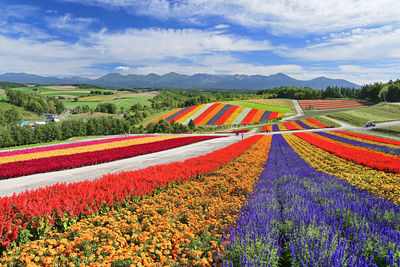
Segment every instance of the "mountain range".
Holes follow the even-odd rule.
[[[324,77],[320,77],[309,80],[298,80],[282,73],[267,76],[259,75],[223,75],[203,74],[185,75],[172,72],[164,75],[158,75],[153,73],[146,75],[138,75],[134,74],[124,75],[117,73],[110,73],[95,79],[76,77],[67,78],[47,77],[32,74],[20,73],[8,73],[0,74],[0,81],[23,83],[52,84],[58,85],[73,84],[91,84],[106,87],[125,87],[129,88],[140,87],[165,88],[202,89],[238,89],[253,90],[266,89],[284,86],[309,87],[317,89],[324,89],[329,86],[348,87],[358,88],[361,86],[342,79],[332,79]]]

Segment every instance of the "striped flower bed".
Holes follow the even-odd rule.
[[[347,108],[356,107],[367,106],[371,104],[362,101],[356,100],[298,100],[298,102],[303,110],[311,109],[320,110],[336,109]]]
[[[294,122],[286,122],[277,124],[269,125],[264,125],[261,130],[261,132],[276,132],[283,131],[296,130],[313,129],[326,128],[330,128],[333,126],[327,125],[315,119],[311,118],[307,118],[307,119],[292,121]]]
[[[217,138],[213,136],[153,136],[149,137],[141,137],[115,138],[78,143],[28,149],[0,153],[0,179],[4,179],[32,174],[73,168],[102,163],[149,153],[165,150],[205,140]]]
[[[339,145],[339,141],[314,133],[297,133],[250,137],[231,146],[197,159],[191,159],[184,162],[152,167],[144,170],[106,176],[96,181],[48,188],[31,192],[41,197],[39,201],[34,201],[22,195],[0,201],[0,208],[9,220],[3,221],[3,244],[14,247],[0,257],[0,266],[81,266],[241,266],[400,266],[400,175],[389,168],[371,168],[359,161],[368,156],[372,163],[384,163],[383,152],[372,151],[355,144]],[[34,228],[33,234],[41,233],[43,238],[26,244],[18,239]],[[71,212],[62,217],[56,211],[61,208],[81,214],[78,222],[67,220],[78,216]],[[7,243],[15,237],[15,233],[22,233],[16,240],[23,246]],[[140,199],[129,197],[147,194],[157,187],[157,192]],[[390,139],[379,141],[382,146],[393,148]],[[60,231],[51,231],[43,235],[49,225]],[[176,184],[164,188],[158,188],[172,182]],[[365,138],[367,144],[378,143]],[[372,158],[373,153],[379,154],[381,158]],[[391,162],[391,168],[399,165],[395,162]],[[28,222],[15,226],[18,221]],[[32,217],[26,217],[25,209]],[[355,155],[358,149],[362,154]],[[49,198],[56,200],[45,202]],[[91,215],[85,216],[87,210]],[[243,152],[238,158],[233,158]]]
[[[275,112],[242,107],[236,105],[217,103],[212,103],[210,104],[205,104],[188,107],[175,110],[165,115],[154,121],[156,124],[159,120],[164,119],[170,123],[173,121],[186,125],[192,120],[197,125],[221,125],[244,124],[252,124],[283,117],[286,113]]]

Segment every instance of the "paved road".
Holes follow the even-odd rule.
[[[304,115],[304,113],[302,109],[297,100],[292,100],[293,103],[295,108],[296,108],[297,114],[295,115],[283,118],[282,121],[285,121],[294,120],[299,117]]]
[[[102,164],[83,167],[68,170],[37,174],[4,180],[0,180],[0,196],[5,196],[49,185],[66,182],[68,183],[86,180],[93,180],[108,173],[117,173],[123,171],[135,170],[145,168],[152,165],[167,164],[172,162],[176,162],[206,154],[218,149],[222,148],[241,140],[241,136],[232,136],[209,140],[181,147],[159,152],[149,154],[120,160]],[[250,135],[243,135],[246,138]]]

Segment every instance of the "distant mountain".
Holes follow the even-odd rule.
[[[110,73],[96,79],[83,78],[77,77],[67,78],[45,77],[32,74],[20,73],[10,73],[0,74],[0,81],[24,83],[57,84],[74,84],[83,83],[106,87],[143,87],[166,88],[208,89],[241,89],[254,90],[265,89],[283,86],[309,87],[319,89],[324,89],[328,86],[349,87],[359,88],[361,86],[342,79],[332,79],[324,77],[320,77],[310,80],[305,81],[295,79],[282,73],[267,76],[259,75],[218,75],[204,74],[184,75],[172,72],[164,75],[158,75],[153,73],[146,75],[137,75],[133,74],[127,75],[122,75],[118,73]]]

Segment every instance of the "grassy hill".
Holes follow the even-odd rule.
[[[333,113],[326,116],[343,121],[356,126],[363,126],[367,121],[372,120],[376,122],[383,122],[387,121],[400,120],[400,105],[397,105],[385,103],[381,103],[368,107],[363,108],[351,109],[344,111]]]
[[[237,101],[226,101],[222,103],[225,103],[235,105],[242,106],[250,108],[258,109],[263,110],[273,111],[285,113],[291,113],[291,109],[287,107],[263,104],[266,103],[267,103],[267,101],[263,103],[257,103],[256,100],[260,100],[262,99],[253,99],[255,100]],[[265,99],[264,99],[263,100],[267,100]]]
[[[0,102],[0,112],[4,112],[13,107],[17,109],[19,111],[22,116],[24,120],[28,121],[33,120],[38,120],[43,119],[43,116],[40,116],[32,112],[28,111],[23,108],[15,106],[5,102]]]

